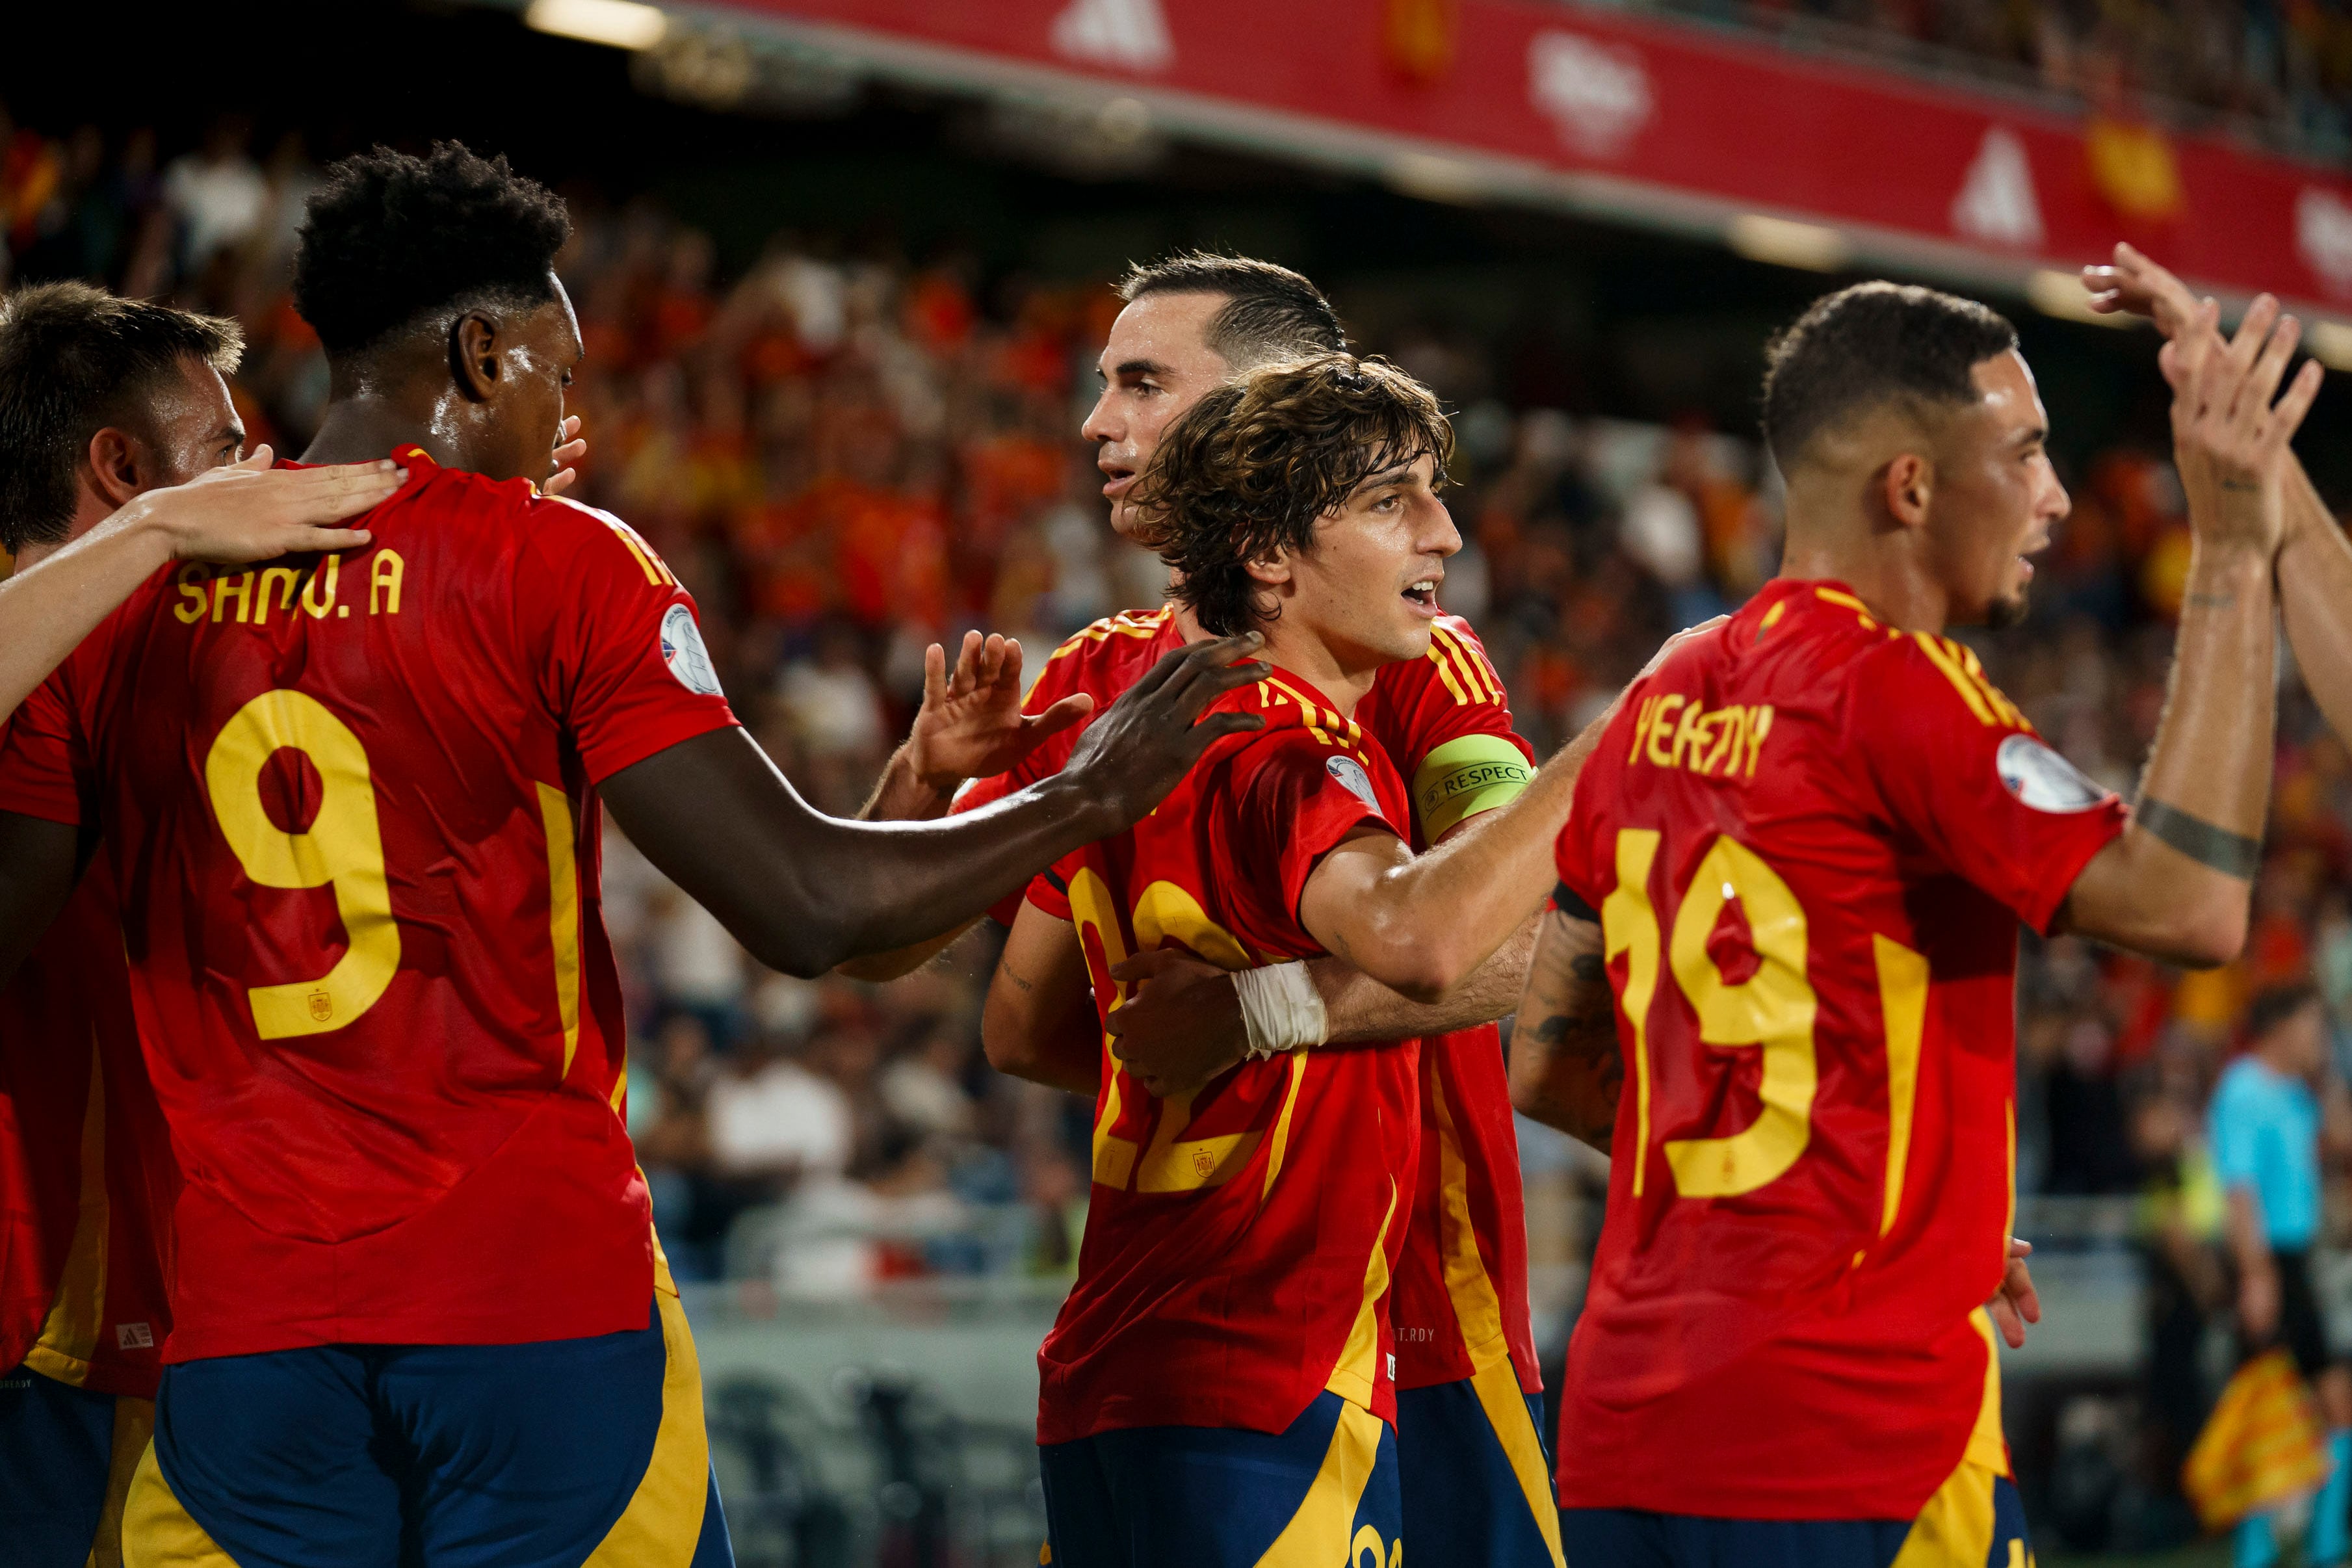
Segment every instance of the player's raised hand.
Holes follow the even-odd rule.
[[[925,785],[944,797],[967,780],[1005,773],[1018,764],[1045,739],[1078,722],[1094,710],[1094,698],[1082,692],[1066,697],[1034,716],[1023,714],[1023,651],[1018,640],[968,630],[952,672],[948,669],[942,647],[935,643],[926,650],[924,698],[908,734],[907,763]]]
[[[2191,526],[2200,542],[2274,549],[2283,532],[2284,514],[2284,454],[2321,385],[2323,372],[2315,362],[2306,363],[2282,396],[2277,392],[2300,337],[2299,321],[2282,313],[2275,297],[2260,295],[2224,349],[2207,354],[2177,389],[2172,412],[2177,461],[2190,503]],[[2218,321],[2218,309],[2210,301],[2200,305],[2191,333],[2211,330]]]
[[[2081,279],[2090,294],[2089,306],[2096,313],[2137,315],[2150,320],[2168,342],[2159,355],[2159,366],[2176,393],[2198,374],[2205,356],[2221,345],[2219,335],[2200,308],[2214,301],[2200,299],[2176,276],[2128,244],[2117,243],[2110,266],[2085,266]]]
[[[578,478],[576,466],[585,455],[588,443],[581,437],[582,418],[576,415],[563,419],[559,434],[564,438],[553,450],[551,456],[557,470],[540,488],[541,493],[550,496],[560,495],[572,485]]]
[[[390,460],[294,469],[274,469],[272,450],[265,444],[239,463],[208,471],[188,484],[148,491],[124,510],[139,509],[146,523],[163,531],[174,559],[231,564],[272,559],[284,554],[362,548],[372,541],[369,531],[332,527],[339,521],[370,510],[395,492],[408,474]]]
[[[1162,948],[1135,955],[1111,968],[1111,977],[1128,990],[1121,1005],[1109,1013],[1106,1025],[1113,1054],[1147,1091],[1162,1100],[1192,1095],[1245,1058],[1249,1036],[1231,973],[1178,949]]]
[[[1083,733],[1063,773],[1081,783],[1116,825],[1108,831],[1119,831],[1139,820],[1171,791],[1212,742],[1227,735],[1262,728],[1265,721],[1256,714],[1228,712],[1200,718],[1206,707],[1222,694],[1265,677],[1271,667],[1261,661],[1235,663],[1262,646],[1263,637],[1253,632],[1195,643],[1167,655]]]
[[[2033,1249],[2031,1243],[2013,1237],[2010,1239],[2003,1279],[1994,1296],[1986,1303],[1989,1313],[1999,1328],[2005,1342],[2012,1349],[2021,1348],[2027,1339],[2027,1326],[2041,1321],[2041,1304],[2026,1262]]]

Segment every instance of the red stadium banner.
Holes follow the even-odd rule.
[[[1006,0],[949,5],[934,0],[737,0],[814,42],[918,79],[1088,89],[1133,96],[1171,122],[1389,169],[1397,178],[1468,194],[1527,195],[1714,232],[1743,213],[1835,225],[1865,254],[2014,281],[2039,267],[2072,268],[2127,237],[2203,285],[2237,294],[2263,289],[2352,310],[2352,182],[2332,170],[2125,120],[2084,121],[1999,97],[1830,61],[1700,27],[1570,5],[1497,0]]]

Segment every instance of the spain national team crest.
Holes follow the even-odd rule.
[[[690,607],[682,603],[672,605],[661,621],[658,637],[660,656],[674,677],[690,691],[706,696],[722,695],[722,689]]]
[[[321,1023],[327,1022],[332,1017],[333,1006],[331,994],[321,987],[310,993],[307,997],[309,1012],[313,1020]]]

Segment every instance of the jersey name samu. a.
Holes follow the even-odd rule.
[[[2083,865],[2123,829],[2125,807],[2046,748],[1960,643],[1884,626],[1840,584],[1777,581],[1722,627],[1693,638],[1634,687],[1582,775],[1557,856],[1564,890],[1599,912],[1625,1064],[1606,1217],[1565,1378],[1559,1475],[1562,1505],[1762,1519],[1911,1519],[1964,1458],[2006,1471],[1988,1300],[2000,1279],[2013,1205],[2014,973],[2019,921],[2044,931]]]
[[[21,1364],[56,1381],[96,1393],[153,1399],[160,1377],[160,1352],[169,1332],[170,1214],[178,1185],[177,1171],[142,1058],[111,877],[102,858],[89,864],[61,912],[0,994],[0,1372]]]
[[[1422,1040],[1423,1143],[1410,1227],[1391,1289],[1397,1387],[1410,1389],[1469,1378],[1507,1352],[1525,1392],[1540,1390],[1527,1288],[1527,1239],[1517,1142],[1498,1032],[1492,1024]],[[1514,731],[1504,689],[1468,622],[1450,616],[1438,618],[1425,657],[1382,667],[1355,717],[1364,735],[1383,750],[1399,776],[1411,781],[1412,843],[1424,849],[1466,818],[1508,803],[1529,782],[1532,753]],[[1096,718],[1184,638],[1172,607],[1107,617],[1074,635],[1053,652],[1024,705],[1033,714],[1076,692],[1094,696]],[[1048,775],[1065,765],[1081,725],[1044,743],[1014,772],[974,782],[957,796],[956,810],[974,809]],[[993,912],[1009,926],[1017,900]]]
[[[623,999],[599,910],[597,782],[670,745],[734,722],[705,653],[688,597],[643,541],[607,515],[436,464],[407,448],[408,482],[365,520],[374,542],[358,552],[231,571],[188,567],[159,574],[119,609],[21,711],[0,759],[0,809],[97,826],[120,889],[133,1003],[154,1089],[182,1163],[172,1362],[329,1342],[499,1343],[601,1334],[646,1325],[656,1280],[646,1193],[615,1105],[624,1081]]]
[[[1236,1066],[1192,1098],[1155,1099],[1116,1062],[1106,1032],[1091,1153],[1092,1187],[1076,1279],[1040,1351],[1040,1443],[1054,1445],[1126,1426],[1180,1426],[1281,1432],[1326,1388],[1388,1420],[1395,1415],[1384,1303],[1411,1207],[1417,1128],[1417,1046],[1412,1041],[1339,1051],[1303,1051]],[[1403,788],[1383,755],[1305,682],[1279,671],[1211,705],[1262,713],[1266,729],[1217,741],[1164,803],[1131,830],[1076,851],[1038,879],[1027,897],[1046,913],[1076,921],[1101,1018],[1124,1000],[1108,971],[1132,953],[1173,944],[1234,971],[1321,953],[1294,912],[1310,874],[1325,854],[1364,827],[1393,832],[1408,810]]]

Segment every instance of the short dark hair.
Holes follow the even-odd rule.
[[[1204,331],[1205,342],[1237,373],[1276,362],[1347,350],[1347,337],[1335,311],[1321,291],[1300,273],[1271,262],[1237,256],[1188,250],[1150,263],[1135,263],[1115,287],[1119,297],[1129,302],[1158,293],[1205,293],[1227,296],[1228,302],[1212,316]]]
[[[1209,632],[1222,636],[1245,630],[1266,618],[1246,564],[1279,548],[1309,549],[1318,520],[1339,507],[1368,476],[1433,455],[1441,486],[1453,451],[1453,430],[1433,394],[1387,361],[1338,353],[1266,366],[1210,390],[1167,431],[1136,489],[1141,539],[1179,574],[1172,591]]]
[[[2258,992],[2248,1007],[2247,1025],[2249,1039],[2257,1046],[2294,1016],[2324,999],[2318,987],[2305,979],[2272,984]]]
[[[121,299],[83,282],[58,282],[24,287],[0,300],[0,546],[13,554],[29,543],[57,542],[67,536],[77,507],[78,472],[98,431],[114,426],[145,437],[152,432],[148,408],[160,379],[178,373],[185,360],[194,360],[226,375],[241,362],[244,337],[236,322],[135,300]]]
[[[1893,402],[1912,405],[1968,404],[1980,395],[1969,374],[1976,364],[2018,347],[2016,330],[2009,321],[1983,304],[1927,288],[1873,280],[1822,297],[1768,346],[1763,392],[1762,430],[1774,458],[1785,471],[1815,437],[1859,410]]]
[[[446,142],[421,158],[380,146],[336,163],[308,203],[294,264],[293,300],[331,358],[356,354],[432,316],[488,304],[535,307],[555,298],[551,264],[572,230],[564,203],[540,184],[514,174],[503,155],[485,160],[457,142]]]

